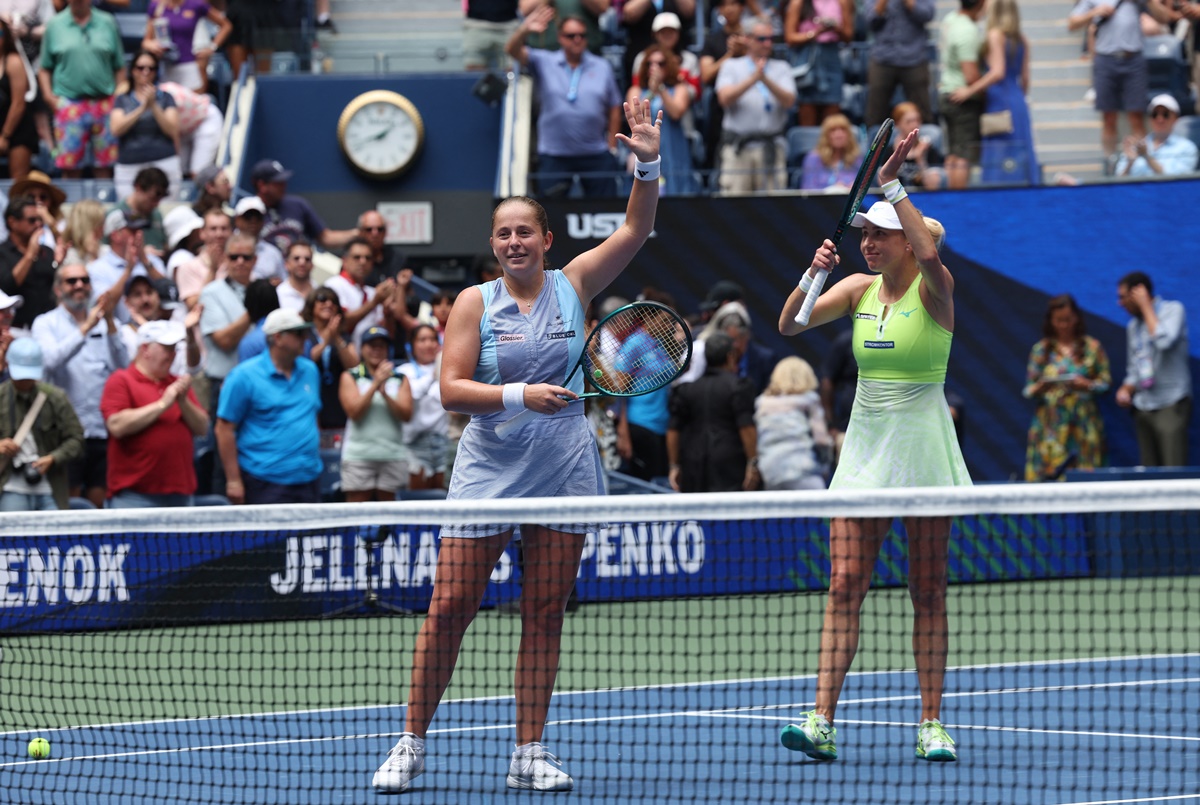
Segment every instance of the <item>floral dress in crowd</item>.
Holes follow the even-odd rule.
[[[1036,400],[1038,406],[1028,433],[1025,477],[1027,481],[1040,481],[1055,473],[1072,454],[1078,457],[1072,467],[1083,469],[1103,467],[1107,462],[1103,423],[1096,402],[1096,396],[1107,391],[1111,384],[1109,359],[1098,340],[1084,335],[1080,348],[1064,354],[1055,347],[1055,342],[1043,339],[1033,346],[1027,368],[1027,383],[1022,395]],[[1078,375],[1095,383],[1091,392],[1072,389],[1065,380]],[[1031,388],[1041,379],[1050,382],[1036,398]]]

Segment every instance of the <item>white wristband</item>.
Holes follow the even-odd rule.
[[[508,383],[503,386],[503,395],[502,397],[505,410],[523,410],[526,408],[524,400],[524,393],[527,383]]]
[[[647,163],[642,162],[635,157],[634,174],[638,180],[647,181],[658,181],[661,171],[661,156],[656,158],[653,162]]]
[[[813,280],[807,269],[802,276],[798,286],[800,291],[807,293],[811,287]]]
[[[894,205],[907,198],[907,192],[898,179],[893,179],[882,186],[883,193],[887,201]]]

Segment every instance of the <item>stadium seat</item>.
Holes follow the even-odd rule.
[[[840,107],[842,111],[853,124],[862,125],[865,114],[867,92],[865,84],[843,84],[842,91],[842,99]]]
[[[1190,138],[1200,148],[1200,116],[1191,115],[1178,118],[1174,127],[1174,133]]]
[[[1150,36],[1145,39],[1143,50],[1147,65],[1148,79],[1148,91],[1147,102],[1156,95],[1164,93],[1171,95],[1179,103],[1182,113],[1186,115],[1191,114],[1195,108],[1189,86],[1189,68],[1182,42],[1173,35]]]
[[[843,72],[843,83],[851,85],[865,85],[867,81],[869,44],[865,42],[852,42],[843,46],[840,51],[840,55]]]
[[[300,72],[300,59],[297,53],[284,51],[286,52],[275,52],[271,54],[271,62],[270,71],[274,74],[291,74]]]
[[[786,134],[787,146],[787,167],[789,179],[789,187],[793,189],[799,189],[801,178],[801,170],[804,158],[816,145],[819,139],[821,129],[820,126],[796,126],[787,130]]]

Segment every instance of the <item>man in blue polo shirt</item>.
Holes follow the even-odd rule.
[[[585,197],[611,197],[617,193],[616,135],[622,123],[622,99],[608,61],[587,51],[587,28],[583,20],[570,16],[559,20],[558,35],[560,50],[550,51],[527,47],[524,40],[529,34],[544,32],[553,21],[555,12],[550,6],[542,6],[528,16],[508,41],[506,52],[535,76],[540,105],[538,128],[539,193],[546,197],[564,196],[570,190],[573,175],[579,174]]]
[[[215,430],[220,458],[226,474],[226,495],[234,504],[297,503],[319,502],[318,480],[322,471],[317,415],[321,407],[319,374],[316,365],[303,355],[306,332],[310,326],[293,310],[279,309],[267,315],[263,327],[269,350],[236,366],[227,377],[222,389]]]

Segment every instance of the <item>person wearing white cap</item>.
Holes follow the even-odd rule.
[[[692,0],[625,0],[620,11],[621,24],[626,33],[626,49],[623,64],[623,78],[626,83],[635,70],[634,65],[635,57],[656,41],[656,34],[664,28],[671,27],[682,33],[685,25],[689,31],[696,12],[696,3]]]
[[[44,371],[42,351],[35,339],[23,337],[13,341],[8,352],[10,377],[0,384],[0,512],[66,509],[69,501],[68,466],[84,453],[83,429],[66,394],[54,385],[43,380]]]
[[[203,225],[203,218],[187,205],[179,205],[163,216],[163,224],[166,237],[167,252],[166,275],[173,280],[178,266],[195,258],[200,243],[199,232]]]
[[[806,328],[795,321],[816,269],[835,270],[839,260],[833,243],[826,239],[782,309],[779,332],[789,336],[849,315],[852,319],[853,349],[859,370],[856,394],[838,465],[830,489],[971,485],[943,390],[955,322],[954,280],[938,254],[945,232],[940,223],[921,215],[895,177],[918,140],[919,129],[903,138],[878,173],[886,199],[857,214],[852,224],[863,229],[860,250],[870,273],[849,274],[819,297]],[[870,585],[873,566],[892,519],[834,518],[830,525],[831,584],[820,651],[815,708],[782,730],[782,745],[820,760],[837,758],[833,723],[838,698],[857,649],[859,612]],[[949,636],[946,602],[950,518],[905,517],[909,558],[909,586],[915,614],[913,645],[922,706],[916,751],[917,758],[934,761],[956,761],[957,749],[939,720]]]
[[[191,505],[197,485],[193,456],[193,438],[206,436],[209,420],[191,388],[192,375],[175,376],[170,372],[179,346],[186,338],[185,326],[173,321],[158,320],[145,323],[137,330],[137,354],[130,366],[112,373],[105,385],[100,403],[100,409],[109,433],[107,472],[108,508],[142,508]]]
[[[321,407],[319,373],[315,363],[303,356],[306,334],[311,325],[294,311],[280,308],[268,314],[262,327],[269,349],[232,369],[222,388],[215,430],[220,458],[226,477],[226,496],[234,504],[299,503],[319,503],[318,481],[323,468],[319,452],[319,434],[316,416]]]
[[[1200,151],[1191,139],[1174,133],[1173,129],[1180,114],[1180,107],[1175,98],[1168,94],[1159,94],[1152,99],[1147,110],[1150,120],[1150,134],[1143,138],[1127,136],[1115,169],[1116,176],[1140,177],[1181,175],[1195,172]]]
[[[10,296],[0,289],[0,380],[6,379],[7,375],[6,353],[8,348],[15,336],[11,329],[16,311],[23,305],[23,298],[19,295]]]
[[[699,58],[690,50],[682,46],[682,23],[678,14],[668,11],[655,14],[652,25],[653,43],[676,54],[680,61],[680,76],[693,91],[693,100],[699,96],[700,88],[700,73]],[[632,67],[632,81],[636,84],[642,61],[645,56],[645,49],[635,56]]]
[[[257,196],[247,196],[239,201],[235,207],[234,228],[238,232],[254,238],[257,258],[252,279],[267,279],[277,286],[287,278],[284,258],[279,248],[261,238],[265,222],[266,208],[261,198]]]

